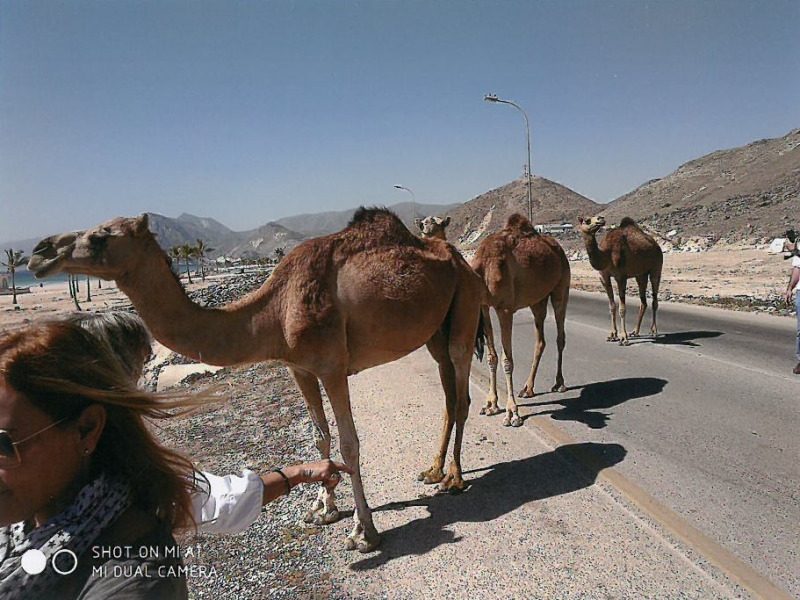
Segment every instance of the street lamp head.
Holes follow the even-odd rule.
[[[488,102],[498,102],[499,100],[496,94],[487,94],[484,96],[484,100]]]
[[[405,189],[404,186],[397,184],[396,184],[392,187],[399,189]]]

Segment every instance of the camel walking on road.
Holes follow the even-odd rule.
[[[549,300],[553,306],[557,328],[558,363],[555,384],[551,391],[566,392],[562,369],[563,353],[566,341],[565,320],[568,302],[571,272],[568,260],[562,248],[554,238],[539,234],[525,217],[514,213],[508,218],[505,228],[485,238],[479,247],[472,261],[472,266],[485,283],[488,290],[487,304],[482,307],[486,332],[490,372],[490,388],[486,403],[480,413],[490,415],[498,413],[496,372],[498,363],[488,306],[494,307],[500,324],[503,361],[507,390],[505,425],[518,426],[522,424],[513,390],[513,370],[512,333],[514,312],[528,306],[533,314],[536,333],[536,346],[529,376],[518,396],[529,398],[534,396],[534,383],[545,346],[544,325]]]

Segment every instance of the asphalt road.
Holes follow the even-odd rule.
[[[568,392],[561,394],[548,392],[555,378],[555,329],[551,309],[545,329],[548,343],[536,383],[537,397],[519,400],[525,427],[536,427],[536,420],[547,419],[579,442],[613,443],[624,447],[627,456],[614,468],[689,523],[774,583],[800,598],[800,377],[792,375],[795,319],[687,305],[660,303],[658,340],[639,338],[626,348],[605,341],[610,323],[605,295],[572,291],[568,313],[564,372]],[[533,321],[529,310],[516,313],[514,333],[515,389],[520,390],[529,370],[533,346]],[[639,305],[633,298],[628,302],[628,326],[631,331]],[[485,363],[474,369],[474,376],[485,387]],[[500,372],[498,395],[502,407],[505,400],[505,383]],[[649,308],[641,331],[649,331]]]

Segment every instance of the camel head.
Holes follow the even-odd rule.
[[[601,228],[605,226],[606,222],[604,216],[598,216],[586,218],[579,217],[578,222],[580,232],[591,235],[595,235]]]
[[[436,238],[446,240],[446,228],[450,222],[450,217],[439,218],[434,216],[428,216],[423,219],[415,218],[415,223],[419,228],[423,238]]]
[[[85,274],[108,280],[115,280],[123,277],[142,256],[143,242],[155,241],[148,227],[148,216],[144,214],[139,217],[133,218],[118,217],[83,232],[72,232],[55,235],[42,240],[35,246],[28,264],[28,269],[33,272],[37,279],[61,272],[76,274]]]

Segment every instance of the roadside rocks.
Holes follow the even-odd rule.
[[[205,307],[219,307],[234,301],[259,288],[265,282],[269,275],[268,273],[250,273],[233,275],[218,283],[214,283],[205,288],[189,293],[189,298],[194,302]]]

